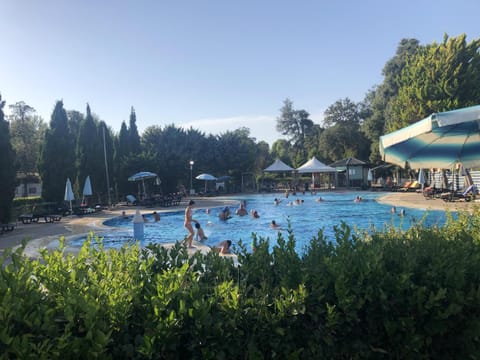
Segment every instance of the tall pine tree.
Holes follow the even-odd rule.
[[[75,160],[74,141],[68,127],[68,121],[66,112],[63,106],[63,101],[57,101],[51,117],[49,127],[46,131],[43,145],[40,156],[39,167],[40,176],[42,180],[42,197],[45,201],[62,202],[64,199],[66,178],[70,178],[72,180],[75,173]]]
[[[129,153],[135,155],[139,155],[141,151],[140,138],[138,131],[138,129],[136,123],[136,115],[135,110],[132,105],[131,110],[128,133],[129,133]]]
[[[0,170],[0,223],[7,223],[10,221],[12,206],[12,199],[13,201],[16,182],[15,155],[10,140],[10,133],[9,124],[5,119],[3,108],[5,104],[0,95]]]
[[[103,164],[104,162],[102,143],[98,135],[96,124],[91,112],[89,104],[87,104],[85,120],[80,125],[76,151],[77,161],[77,172],[78,176],[77,180],[78,188],[82,193],[86,177],[90,176],[95,201],[102,202],[101,195],[106,193],[106,188],[99,186],[104,183],[105,174]]]
[[[115,173],[116,193],[122,195],[126,194],[129,188],[128,179],[127,181],[129,175],[127,171],[126,160],[128,156],[129,152],[129,135],[127,127],[124,120],[121,125],[120,131],[115,143],[115,164],[114,169]]]

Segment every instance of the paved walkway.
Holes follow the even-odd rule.
[[[67,236],[87,233],[93,230],[104,228],[102,224],[107,219],[120,216],[124,210],[127,215],[133,215],[138,208],[141,213],[151,213],[156,210],[158,213],[183,210],[186,206],[186,200],[183,200],[180,205],[163,208],[158,208],[148,207],[150,208],[128,206],[130,207],[121,206],[111,210],[104,210],[98,213],[82,216],[73,215],[62,218],[60,222],[46,223],[39,221],[38,223],[24,224],[18,221],[17,228],[13,231],[0,235],[0,254],[7,248],[11,248],[21,244],[24,240],[28,242],[32,240],[43,238],[58,238],[61,236]],[[196,208],[217,207],[228,204],[232,204],[232,199],[217,197],[219,198],[194,198]]]

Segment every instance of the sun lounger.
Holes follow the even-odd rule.
[[[399,188],[398,191],[408,191],[409,187],[411,186],[413,182],[411,181],[407,181],[409,182],[405,182],[402,187]]]
[[[127,201],[127,204],[133,205],[137,205],[137,198],[136,200],[135,196],[131,195],[127,195],[126,197]]]
[[[443,193],[439,196],[445,201],[470,201],[474,199],[478,193],[478,189],[475,185],[471,185],[461,192],[450,191],[450,192]]]
[[[4,224],[1,224],[0,227],[0,234],[13,231],[16,227],[16,224],[14,223],[8,223]]]
[[[36,223],[39,219],[38,215],[30,214],[23,214],[18,216],[18,221],[20,221],[24,224]]]

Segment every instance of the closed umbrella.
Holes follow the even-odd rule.
[[[200,180],[204,180],[205,182],[205,193],[207,190],[207,181],[214,181],[218,179],[212,175],[205,173],[204,173],[197,176],[196,175],[196,179]]]
[[[85,203],[85,199],[88,195],[89,196],[93,195],[91,183],[90,178],[91,177],[87,176],[85,182],[83,190],[83,195],[82,204]]]
[[[65,190],[64,200],[67,201],[69,201],[70,207],[70,212],[72,212],[72,201],[75,199],[74,196],[70,179],[68,178],[67,178]]]
[[[421,186],[422,192],[423,192],[425,181],[425,174],[423,169],[420,169],[418,176],[418,178],[417,182],[422,185]]]
[[[371,169],[369,169],[368,172],[367,177],[367,181],[371,181],[369,182],[373,181],[373,174]]]

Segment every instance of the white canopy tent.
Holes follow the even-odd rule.
[[[321,162],[315,157],[312,157],[311,159],[298,168],[296,169],[298,173],[312,173],[312,184],[315,184],[315,173],[336,173],[336,169],[332,167],[328,166]]]
[[[285,172],[294,171],[295,169],[289,166],[279,159],[278,159],[268,167],[263,170],[265,172]]]
[[[328,166],[321,162],[315,157],[313,157],[308,161],[298,168],[296,170],[300,173],[335,173],[336,169],[332,167]]]

